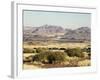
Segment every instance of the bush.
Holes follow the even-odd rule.
[[[34,49],[32,49],[32,53],[36,53],[36,50]]]
[[[60,48],[60,50],[66,50],[66,48]]]
[[[89,53],[88,56],[89,59],[91,59],[91,53]]]
[[[28,48],[24,48],[23,51],[23,53],[32,53],[33,51],[33,50]]]
[[[47,52],[43,52],[39,54],[37,54],[34,56],[33,57],[33,61],[36,61],[44,63],[55,64],[60,63],[64,61],[65,61],[66,57],[66,54],[62,52],[58,52],[46,51]]]
[[[91,48],[89,47],[85,48],[83,48],[82,51],[84,52],[91,53]]]
[[[24,48],[23,51],[23,53],[36,53],[36,50],[34,49]]]
[[[36,48],[36,53],[40,53],[48,50],[47,48]]]
[[[80,48],[74,48],[70,49],[66,49],[65,51],[69,57],[75,57],[73,56],[80,57],[84,57],[84,54]]]
[[[24,57],[23,60],[24,64],[26,62],[32,62],[32,57],[34,56],[27,56],[29,57]]]
[[[91,53],[91,48],[89,46],[87,49],[87,53]]]
[[[54,47],[52,48],[47,48],[50,50],[59,50],[59,48]]]
[[[60,63],[64,61],[65,61],[66,57],[66,54],[62,52],[53,52],[49,54],[47,58],[48,62],[51,63]]]

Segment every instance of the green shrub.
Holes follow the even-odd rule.
[[[87,49],[88,54],[89,53],[91,53],[91,48],[89,46]]]
[[[82,51],[84,52],[91,53],[91,48],[89,47],[85,48],[83,48]]]
[[[91,59],[91,53],[88,54],[89,59]]]
[[[54,47],[52,48],[47,48],[50,50],[59,50],[59,48]]]
[[[62,52],[52,52],[48,55],[47,59],[49,63],[60,63],[64,61],[65,61],[66,57],[66,54]]]
[[[36,48],[36,53],[40,53],[48,50],[47,48]]]
[[[66,57],[66,54],[63,52],[57,52],[48,51],[44,52],[37,54],[34,56],[33,57],[33,61],[36,61],[44,63],[53,64],[61,63],[61,62],[65,61]]]
[[[60,50],[66,50],[66,48],[60,48]]]
[[[35,49],[25,48],[23,49],[23,53],[36,53],[36,50]]]
[[[75,57],[73,56],[80,57],[84,57],[84,54],[80,48],[73,48],[69,49],[66,49],[65,51],[69,57]]]
[[[32,49],[32,53],[36,53],[36,50],[34,49]]]

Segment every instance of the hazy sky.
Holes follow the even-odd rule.
[[[62,26],[64,28],[69,28],[73,29],[81,27],[90,27],[91,25],[90,26],[91,22],[91,14],[85,13],[75,13],[61,12],[53,12],[39,11],[32,11],[24,10],[23,13],[23,21],[24,19],[23,24],[25,26],[31,26],[36,27],[41,26],[46,24],[51,25],[55,25]]]

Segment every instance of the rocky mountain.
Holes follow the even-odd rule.
[[[72,41],[90,41],[91,37],[91,32],[90,28],[86,27],[82,27],[74,30],[71,30],[64,34],[61,39],[63,40]]]
[[[38,29],[33,30],[32,33],[36,35],[41,35],[42,33],[42,36],[52,36],[57,35],[64,34],[64,29],[63,28],[59,26],[49,25],[45,24],[47,25],[45,25],[38,27],[36,28]]]
[[[24,41],[31,40],[40,40],[53,39],[57,36],[59,36],[64,35],[65,31],[61,26],[49,25],[45,24],[47,25],[45,25],[38,27],[24,27]]]
[[[24,36],[23,37],[24,41],[41,40],[57,40],[72,41],[82,41],[80,40],[90,41],[91,34],[90,36],[91,32],[90,28],[86,27],[81,27],[77,29],[73,30],[69,29],[64,29],[60,26],[50,25],[45,24],[47,25],[45,25],[38,27],[27,27],[29,26],[26,27],[25,25],[24,30],[24,35],[23,33]]]

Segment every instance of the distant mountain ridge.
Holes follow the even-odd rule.
[[[86,41],[90,41],[91,35],[91,31],[89,27],[81,27],[74,30],[68,29],[66,28],[65,30],[63,27],[54,25],[49,25],[45,24],[47,25],[43,25],[39,27],[33,27],[25,26],[24,29],[24,35],[23,33],[24,38],[23,36],[24,41],[28,41],[39,40],[59,40],[72,41],[72,40],[74,41],[78,40],[76,41],[81,40],[79,41],[83,40]]]
[[[36,27],[38,28],[31,33],[33,33],[39,35],[43,34],[41,35],[45,36],[43,35],[47,36],[45,35],[50,35],[55,34],[64,33],[64,29],[63,28],[59,26],[47,25],[42,25],[44,26]]]
[[[83,41],[81,40],[86,41],[90,41],[91,37],[91,32],[90,28],[86,27],[82,27],[74,30],[69,31],[62,36],[62,39],[67,39],[65,40],[72,41],[72,40],[75,41],[73,40],[78,41]]]

